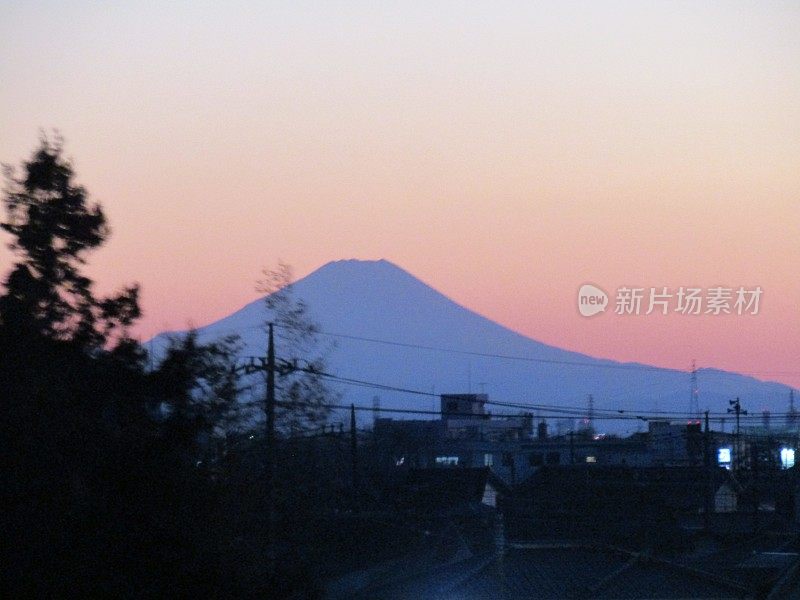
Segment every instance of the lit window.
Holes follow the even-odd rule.
[[[595,463],[597,462],[597,458],[594,456],[586,456],[585,462],[588,463]]]
[[[490,467],[493,466],[493,454],[489,453],[485,453],[484,456],[484,466]]]
[[[493,487],[487,483],[485,487],[482,499],[482,503],[489,506],[496,507],[496,502],[497,494]]]
[[[718,463],[721,465],[730,465],[731,461],[731,448],[723,447],[718,449]]]
[[[780,452],[781,464],[782,468],[786,469],[794,467],[795,462],[795,450],[792,448],[781,448]]]
[[[434,459],[437,465],[458,465],[459,460],[459,456],[438,456]]]

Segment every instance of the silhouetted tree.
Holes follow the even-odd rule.
[[[138,300],[139,287],[135,285],[127,287],[116,296],[96,299],[92,291],[92,281],[80,272],[87,253],[101,245],[110,234],[105,216],[99,204],[89,202],[86,190],[75,182],[71,162],[64,157],[62,139],[43,136],[39,147],[24,165],[22,174],[18,176],[12,167],[6,168],[6,188],[4,197],[7,219],[0,227],[12,235],[11,248],[19,258],[4,283],[7,292],[0,300],[0,320],[14,335],[47,337],[53,339],[71,341],[86,349],[101,348],[107,341],[109,335],[118,331],[122,339],[127,338],[127,329],[140,315]]]
[[[200,368],[170,369],[157,378],[144,370],[146,353],[127,333],[139,315],[138,286],[130,286],[114,297],[95,298],[92,281],[82,271],[88,253],[106,241],[109,231],[101,205],[89,202],[86,190],[74,182],[73,168],[63,154],[63,142],[44,137],[19,176],[7,168],[4,228],[18,259],[5,279],[0,300],[0,439],[4,440],[0,461],[0,532],[7,549],[0,588],[9,597],[61,597],[199,595],[220,596],[228,583],[219,568],[226,533],[220,528],[216,486],[208,471],[196,465],[197,449],[184,443],[169,419],[163,419],[158,407],[175,399],[174,390],[195,387],[200,376],[215,389],[214,396],[184,437],[195,440],[198,431],[211,429],[219,411],[219,398],[230,397],[220,348],[198,350]]]
[[[230,336],[205,344],[199,344],[196,330],[192,330],[184,336],[171,339],[166,349],[164,358],[150,377],[154,386],[154,395],[162,401],[158,408],[162,416],[164,427],[169,429],[174,439],[183,443],[187,451],[192,451],[192,460],[206,463],[219,459],[224,449],[226,435],[241,428],[239,399],[240,391],[239,376],[235,369],[238,351],[240,347],[238,336]]]
[[[265,301],[276,328],[277,356],[285,363],[292,363],[300,369],[281,374],[277,395],[279,403],[276,412],[276,426],[285,433],[298,433],[319,427],[326,420],[330,413],[329,405],[335,403],[340,396],[325,383],[326,353],[331,348],[323,348],[319,336],[319,327],[311,317],[307,306],[301,298],[297,298],[294,291],[292,271],[288,265],[281,263],[274,269],[264,269],[262,278],[258,284],[258,291],[266,294]]]
[[[240,384],[235,366],[239,345],[234,337],[201,344],[195,332],[172,341],[157,369],[146,370],[146,352],[127,332],[140,316],[137,286],[129,286],[110,298],[95,297],[92,280],[83,272],[88,254],[104,244],[110,232],[101,205],[89,201],[87,191],[78,184],[60,139],[44,138],[19,173],[7,169],[3,230],[9,234],[16,261],[3,281],[0,305],[0,438],[4,442],[0,458],[0,533],[7,549],[0,584],[4,597],[89,597],[106,596],[187,597],[274,597],[279,586],[286,594],[314,589],[313,564],[297,560],[311,547],[314,528],[308,524],[299,539],[295,532],[297,521],[309,523],[316,512],[334,513],[344,506],[344,466],[334,437],[318,448],[300,439],[278,443],[279,488],[272,498],[280,511],[281,567],[271,578],[263,576],[268,554],[264,505],[269,497],[257,482],[263,473],[263,436],[260,431],[228,435],[239,426]],[[267,273],[262,291],[272,292],[267,301],[278,328],[280,360],[296,361],[301,370],[279,376],[279,425],[284,433],[314,426],[328,415],[327,404],[336,398],[325,386],[316,330],[303,303],[293,298],[289,268]]]

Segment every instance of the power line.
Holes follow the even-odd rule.
[[[441,397],[431,392],[379,383],[370,381],[341,376],[311,368],[296,368],[296,370],[309,373],[350,385],[359,386],[382,390],[436,398]],[[556,405],[536,404],[527,404],[513,403],[490,400],[486,400],[485,404],[511,407],[533,409],[537,410],[544,409],[551,409],[560,411],[569,410],[576,412],[576,416],[583,416],[585,411],[581,408]],[[684,413],[677,412],[663,411],[666,414],[684,415]],[[601,411],[608,412],[612,409],[599,409]],[[624,413],[625,411],[617,410],[616,413]],[[261,359],[261,357],[244,357],[247,358],[256,358]]]
[[[597,367],[647,369],[662,369],[645,365],[632,364],[624,365],[613,365],[589,363],[579,363],[572,361],[562,361],[457,350],[349,335],[317,331],[319,334],[396,346],[427,350],[439,351],[503,359]],[[289,371],[301,371],[344,384],[425,397],[437,397],[435,393],[352,378],[324,372],[312,365],[304,368],[297,367],[297,361],[285,362]],[[576,407],[501,402],[487,400],[485,404],[537,411],[540,417],[552,416],[543,413],[555,413],[555,416],[565,416],[578,418],[584,416],[583,408]],[[688,415],[675,411],[651,411],[647,416],[643,414],[629,413],[624,410],[600,409],[597,416],[605,420],[655,420],[665,418],[657,415],[673,415],[677,418],[692,418],[691,409]],[[408,409],[387,409],[387,413],[402,411],[417,414],[441,414],[437,411],[412,411]],[[250,359],[250,367],[255,367],[254,361],[264,362],[263,357],[243,356],[240,359]],[[696,369],[693,362],[692,369],[692,389],[696,391]],[[290,326],[277,325],[284,329],[294,329]],[[328,407],[335,408],[334,404]]]
[[[689,370],[632,363],[599,364],[553,359],[545,359],[523,356],[471,351],[390,340],[317,330],[314,332],[321,335],[339,338],[416,349],[507,360],[543,363],[548,364],[559,364],[584,367],[668,371],[682,373],[702,370],[693,365],[693,368]],[[734,374],[755,375],[800,375],[800,371],[726,371]],[[610,361],[611,359],[588,357],[592,360],[599,361]],[[705,370],[723,371],[724,370],[713,367],[706,367]],[[276,326],[291,330],[292,326],[276,324]],[[565,352],[572,352],[567,350],[561,350]]]
[[[608,359],[589,357],[587,359],[599,362],[587,362],[553,359],[548,359],[525,356],[473,351],[377,338],[327,331],[318,329],[313,332],[319,335],[356,341],[414,349],[503,360],[582,367],[663,372],[684,373],[707,371],[719,371],[727,373],[743,375],[772,375],[795,376],[800,375],[800,371],[729,371],[714,367],[683,369],[656,366],[637,363],[620,363]],[[241,332],[253,330],[266,331],[266,325],[255,325],[246,327],[225,329],[215,333],[219,335],[236,335],[241,337]],[[274,327],[289,330],[296,329],[290,325],[274,323]],[[179,336],[183,332],[169,332],[165,335]],[[601,361],[608,361],[613,364],[605,364]],[[567,350],[560,350],[564,352],[572,352]]]
[[[535,411],[539,417],[585,417],[586,411],[584,407],[514,402],[506,402],[494,400],[486,400],[484,404]],[[643,413],[638,411],[630,411],[622,409],[594,409],[595,419],[612,420],[662,420],[666,418],[683,419],[691,419],[691,415],[678,411],[648,411]],[[428,397],[440,397],[434,393],[341,376],[311,368],[304,368],[296,367],[297,371],[311,373],[330,380],[349,385]],[[440,414],[440,411],[418,411],[411,409],[394,409],[390,412],[398,412],[406,410],[416,414]],[[726,412],[710,412],[715,421],[725,418]],[[779,413],[775,413],[773,417],[779,419],[790,416]],[[741,418],[758,419],[758,415],[743,416]],[[554,413],[545,415],[543,412]],[[381,409],[387,411],[390,409]]]
[[[592,362],[585,362],[540,358],[463,350],[434,346],[401,342],[376,338],[358,336],[346,334],[329,332],[319,330],[315,333],[332,337],[400,347],[488,358],[548,364],[556,364],[583,367],[646,370],[685,372],[681,370],[635,363],[621,364],[600,364]],[[280,327],[289,328],[289,326],[280,325]],[[600,361],[609,359],[592,359]]]
[[[432,415],[441,416],[441,411],[417,409],[385,408],[381,407],[382,412],[397,414]],[[369,412],[373,411],[373,406],[333,403],[323,405],[332,410],[340,410],[347,411],[351,410]],[[647,416],[637,415],[623,415],[617,416],[607,415],[599,416],[595,415],[595,420],[640,420],[647,421],[660,419]],[[306,406],[318,406],[312,403],[276,401],[276,406],[284,408],[294,408]],[[754,432],[744,432],[743,435],[767,439],[781,437],[780,434],[769,434]],[[475,413],[448,413],[454,416],[476,418]],[[561,417],[565,415],[557,415],[541,414],[536,417],[547,418],[555,418]],[[684,434],[666,433],[665,437],[676,437]],[[503,417],[518,417],[524,415],[496,415]],[[710,418],[710,420],[719,422],[723,418]]]

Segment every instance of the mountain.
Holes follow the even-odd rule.
[[[690,390],[690,373],[596,358],[547,345],[510,330],[454,302],[389,261],[344,260],[329,263],[294,284],[295,294],[307,304],[311,317],[327,335],[320,336],[324,343],[336,342],[328,357],[327,371],[342,377],[437,394],[485,391],[493,401],[565,407],[585,407],[588,393],[593,395],[596,412],[619,410],[650,414],[655,411],[687,412]],[[715,369],[699,369],[697,374],[700,408],[724,413],[731,398],[738,396],[752,413],[767,409],[775,413],[786,411],[789,387]],[[202,342],[233,333],[239,334],[244,344],[243,355],[265,355],[266,338],[264,324],[270,318],[262,298],[228,316],[198,330]],[[337,388],[342,394],[342,403],[371,406],[373,397],[379,395],[382,408],[438,410],[438,401],[435,397],[343,384]],[[641,421],[614,422],[597,420],[597,430],[622,431],[636,429]],[[156,357],[161,354],[170,334],[164,333],[150,341]],[[519,412],[519,409],[492,406],[493,413]],[[280,338],[275,351],[280,358]]]

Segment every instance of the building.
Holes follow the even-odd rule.
[[[582,465],[640,467],[701,467],[709,463],[733,470],[738,468],[749,469],[790,468],[794,463],[794,442],[777,435],[756,443],[744,435],[716,432],[704,433],[699,422],[649,421],[647,432],[635,434],[626,438],[574,430],[554,436],[549,435],[548,422],[529,413],[514,415],[495,415],[486,409],[489,400],[487,394],[445,394],[440,397],[440,417],[435,420],[407,420],[377,419],[374,432],[377,445],[388,455],[387,462],[404,468],[429,468],[436,467],[489,468],[508,485],[522,482],[546,466]]]
[[[698,465],[703,463],[703,449],[702,430],[699,422],[679,423],[674,423],[665,420],[648,422],[649,443],[653,464],[669,466],[674,465]]]
[[[488,400],[487,394],[445,394],[440,397],[441,407],[440,411],[442,420],[445,426],[445,434],[448,439],[459,439],[499,441],[514,441],[530,439],[532,434],[533,417],[530,413],[518,416],[494,416],[485,410],[485,405]]]

